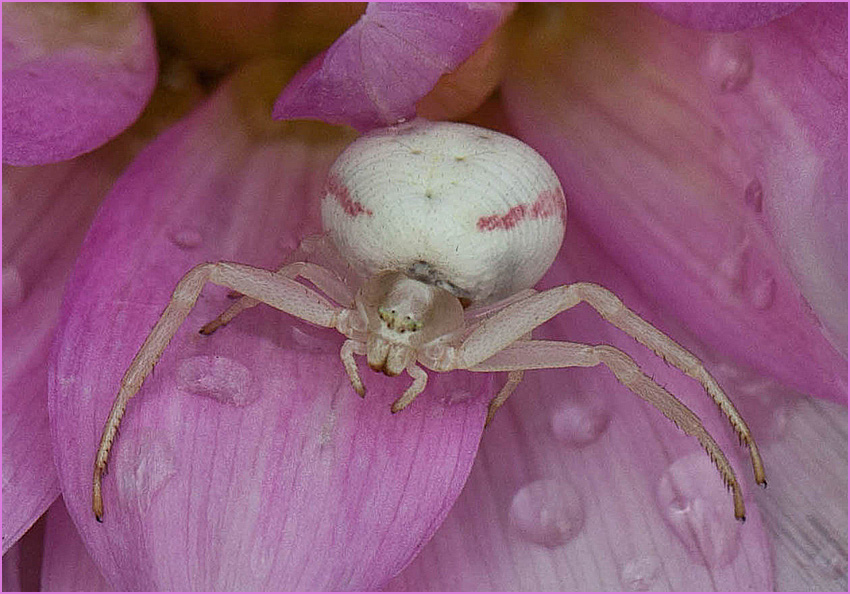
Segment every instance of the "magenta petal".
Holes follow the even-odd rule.
[[[307,118],[348,125],[362,131],[391,124],[414,116],[416,103],[430,90],[442,75],[453,70],[471,55],[497,27],[508,9],[504,5],[464,3],[370,3],[364,16],[325,52],[315,58],[295,76],[278,98],[273,111],[275,119]]]
[[[694,29],[731,32],[759,26],[792,12],[803,3],[797,2],[708,2],[704,3],[678,2],[667,3],[661,2],[651,2],[646,4],[656,13],[677,24]]]
[[[847,81],[847,5],[838,3],[806,4],[792,14],[765,27],[744,33],[732,44],[724,39],[715,39],[710,47],[709,71],[726,69],[728,64],[745,61],[754,64],[753,72],[731,92],[715,94],[716,106],[733,141],[752,164],[759,187],[759,199],[768,225],[802,293],[823,324],[834,347],[847,355]]]
[[[490,378],[467,373],[432,376],[429,389],[407,410],[392,416],[388,407],[409,382],[403,378],[388,380],[365,370],[366,400],[355,396],[338,357],[341,339],[336,332],[316,329],[263,305],[251,310],[209,338],[196,331],[228,305],[227,290],[209,286],[136,399],[131,402],[104,481],[105,523],[97,524],[90,508],[92,464],[101,429],[125,369],[165,305],[179,277],[199,262],[226,259],[274,268],[299,238],[317,230],[316,214],[327,168],[346,142],[328,139],[328,127],[272,125],[256,115],[268,109],[246,110],[246,100],[275,77],[280,65],[268,64],[247,68],[195,113],[163,134],[139,156],[115,185],[94,222],[69,285],[52,360],[49,401],[54,444],[65,503],[98,567],[111,583],[124,590],[366,590],[380,587],[409,561],[439,526],[465,481],[478,447]]]
[[[511,70],[502,94],[519,135],[544,154],[562,179],[572,220],[580,220],[644,291],[711,346],[804,393],[846,402],[847,359],[828,342],[761,217],[755,170],[745,157],[747,149],[731,141],[723,132],[724,121],[713,111],[709,83],[701,78],[698,58],[713,36],[674,28],[631,4],[595,6],[569,26],[584,33],[564,53],[533,53],[525,67]],[[761,186],[780,184],[781,179],[760,179]],[[624,31],[615,40],[607,36],[610,30]],[[829,270],[841,263],[820,262]]]
[[[98,147],[125,129],[137,119],[154,89],[157,73],[157,59],[151,23],[142,4],[91,5],[48,3],[44,4],[9,4],[3,12],[3,162],[15,165],[33,165],[65,160]]]
[[[108,155],[91,154],[72,161],[29,168],[4,167],[3,250],[3,496],[3,549],[4,553],[43,513],[60,492],[50,442],[47,408],[47,368],[48,352],[59,313],[62,291],[89,224],[114,175]]]
[[[114,590],[101,575],[84,545],[65,507],[63,500],[59,498],[47,512],[44,543],[44,557],[41,574],[41,591],[64,592],[76,591],[83,592],[108,592]]]
[[[480,452],[464,491],[439,531],[410,566],[388,585],[390,589],[413,591],[719,591],[772,590],[774,583],[771,551],[760,509],[765,492],[754,484],[745,449],[739,447],[729,427],[700,387],[613,327],[588,308],[581,305],[541,327],[539,338],[611,344],[630,354],[647,372],[701,416],[735,467],[746,499],[747,519],[744,525],[734,519],[731,499],[714,467],[694,439],[686,436],[656,410],[619,384],[604,367],[528,372],[522,385],[485,432]],[[625,303],[658,324],[665,320],[579,227],[573,224],[557,262],[542,283],[546,287],[581,280],[599,282],[616,292]],[[761,430],[774,411],[756,408],[743,410],[748,420]],[[674,337],[681,341],[686,335],[675,331]]]

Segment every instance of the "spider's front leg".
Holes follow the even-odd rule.
[[[698,358],[625,306],[618,297],[603,287],[590,283],[576,283],[543,291],[506,307],[480,324],[467,338],[458,352],[459,360],[469,367],[483,362],[521,338],[525,334],[558,314],[582,302],[589,304],[607,321],[628,334],[684,373],[699,382],[726,416],[742,441],[748,446],[756,483],[766,484],[764,469],[760,454],[748,426],[731,401]]]
[[[100,522],[103,512],[101,483],[111,449],[128,402],[139,390],[166,347],[194,306],[203,287],[208,281],[223,286],[319,326],[335,327],[341,310],[314,291],[290,279],[266,270],[229,262],[199,264],[182,278],[175,289],[169,303],[131,363],[122,380],[120,389],[104,427],[94,466],[92,505],[96,517]]]

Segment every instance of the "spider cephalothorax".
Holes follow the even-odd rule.
[[[508,371],[508,382],[490,402],[487,423],[516,387],[527,369],[606,365],[627,388],[654,406],[703,445],[733,493],[735,516],[743,520],[745,511],[739,484],[725,455],[694,413],[642,371],[628,355],[611,346],[531,339],[532,329],[581,302],[591,305],[602,317],[699,382],[721,409],[750,452],[756,481],[765,484],[764,471],[758,449],[742,417],[700,360],[626,307],[614,294],[597,284],[577,283],[537,292],[531,288],[549,268],[562,242],[566,223],[565,198],[557,177],[542,157],[524,143],[502,134],[468,125],[418,120],[365,134],[349,146],[331,168],[322,205],[324,239],[305,239],[302,246],[332,243],[360,280],[354,288],[329,269],[307,261],[291,263],[274,272],[229,262],[201,263],[181,278],[167,307],[128,368],[104,429],[94,465],[93,509],[98,520],[103,514],[101,478],[127,402],[138,390],[197,299],[206,281],[222,285],[244,295],[220,316],[200,329],[203,334],[212,333],[246,309],[262,302],[315,325],[334,328],[346,337],[339,355],[356,393],[366,395],[354,356],[365,356],[371,369],[393,376],[406,372],[414,381],[392,405],[393,413],[404,409],[425,389],[428,377],[424,368],[439,372],[462,369],[478,372]]]

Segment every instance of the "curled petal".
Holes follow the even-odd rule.
[[[612,256],[657,303],[713,347],[802,392],[841,401],[846,400],[846,359],[823,335],[820,324],[802,294],[761,214],[761,206],[753,181],[760,173],[746,157],[749,148],[725,134],[725,121],[714,111],[711,78],[705,80],[698,60],[713,37],[673,27],[638,6],[618,5],[549,9],[556,13],[522,56],[519,67],[511,69],[502,92],[518,134],[545,155],[561,177],[572,217],[582,222]],[[734,71],[726,89],[739,85],[742,74]],[[606,33],[612,29],[623,32],[614,42]],[[782,182],[760,179],[762,185]]]
[[[498,4],[452,3],[371,3],[364,16],[327,50],[313,60],[293,78],[278,98],[274,108],[274,118],[279,119],[308,118],[349,125],[361,131],[392,124],[414,116],[417,102],[428,93],[442,75],[455,69],[485,41],[500,23],[509,9]]]
[[[96,148],[126,129],[139,116],[153,91],[157,74],[157,60],[152,28],[142,4],[128,4],[20,3],[4,8],[3,32],[3,162],[15,165],[35,165],[65,160]]]
[[[300,238],[318,230],[317,213],[327,167],[350,139],[322,123],[271,123],[267,117],[275,93],[282,85],[279,62],[263,62],[246,67],[195,113],[161,135],[123,174],[98,212],[68,287],[51,367],[50,405],[52,433],[65,503],[98,567],[116,588],[146,590],[363,590],[379,588],[409,561],[439,526],[467,478],[485,419],[487,380],[471,374],[431,375],[429,390],[403,412],[391,416],[388,407],[409,382],[363,373],[368,392],[365,401],[356,396],[339,360],[340,338],[335,331],[317,329],[265,306],[253,308],[208,338],[196,331],[227,307],[227,290],[208,286],[136,398],[131,401],[104,480],[105,523],[97,524],[91,510],[91,475],[97,441],[125,369],[168,300],[179,277],[200,262],[227,259],[275,269]]]
[[[699,30],[731,32],[760,26],[792,12],[802,4],[798,2],[725,2],[695,3],[687,2],[665,3],[650,2],[646,4],[656,13],[673,22],[686,27]]]

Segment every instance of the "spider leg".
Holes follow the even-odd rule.
[[[523,379],[524,374],[524,370],[512,370],[508,372],[508,379],[494,398],[489,402],[487,416],[485,422],[485,428],[491,423],[497,411],[513,393]],[[522,337],[522,340],[531,340],[533,334],[529,332]],[[530,290],[528,294],[532,294],[535,292]]]
[[[307,262],[295,262],[282,267],[274,274],[294,280],[299,277],[312,283],[333,300],[342,305],[350,305],[353,299],[353,295],[346,285],[331,271],[323,267]],[[201,327],[200,334],[209,335],[228,323],[242,312],[259,304],[260,300],[236,292],[237,301],[232,304],[215,319]]]
[[[408,374],[412,377],[414,381],[398,399],[391,405],[391,412],[396,413],[408,406],[425,388],[428,379],[427,372],[420,367],[415,362],[406,368]]]
[[[522,381],[524,374],[524,370],[512,370],[508,372],[508,378],[506,382],[495,397],[489,402],[487,416],[485,422],[485,427],[489,426],[495,415],[497,410],[501,407]]]
[[[365,398],[365,387],[360,377],[354,357],[355,354],[362,355],[366,355],[366,348],[362,343],[348,338],[343,344],[340,352],[340,356],[353,388],[360,396]]]
[[[209,281],[229,288],[302,319],[321,326],[334,327],[341,309],[333,305],[316,292],[288,278],[279,276],[269,271],[235,263],[220,262],[201,264],[192,269],[179,281],[170,301],[131,363],[122,380],[121,386],[104,427],[94,466],[92,507],[99,522],[103,513],[101,482],[112,446],[128,402],[139,390],[166,347],[192,309],[204,285]]]
[[[647,376],[628,355],[610,345],[592,345],[555,341],[532,340],[528,341],[518,341],[483,362],[471,367],[470,371],[511,371],[532,369],[574,367],[592,367],[601,363],[610,369],[620,383],[655,407],[687,434],[696,438],[704,448],[720,473],[727,487],[732,490],[735,517],[741,520],[745,519],[745,508],[741,491],[733,469],[719,446],[704,427],[698,416],[674,396]]]
[[[749,449],[756,483],[766,484],[764,468],[757,446],[746,423],[731,401],[698,358],[625,306],[619,298],[603,287],[590,283],[576,283],[544,291],[506,307],[480,324],[466,339],[458,352],[459,362],[464,367],[472,366],[487,359],[522,337],[525,333],[547,321],[559,313],[573,307],[582,301],[589,304],[607,321],[628,334],[684,373],[699,382],[728,419],[739,437]]]

